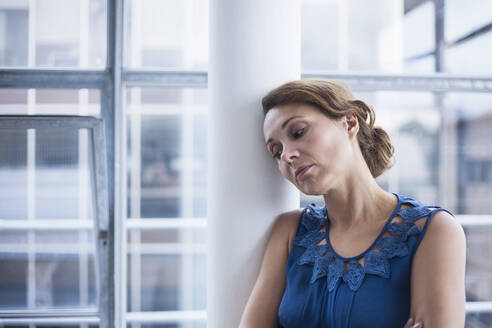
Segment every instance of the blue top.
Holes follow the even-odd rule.
[[[440,210],[448,211],[440,207],[424,205],[410,198],[394,194],[399,199],[396,206],[376,239],[366,251],[355,257],[347,258],[338,255],[331,246],[329,235],[329,222],[326,207],[317,207],[313,204],[308,206],[303,210],[286,267],[286,287],[278,312],[280,327],[285,328],[350,328],[374,327],[383,328],[403,328],[409,318],[410,312],[410,280],[412,259],[424,235],[432,216]],[[422,218],[426,222],[421,230],[415,221]],[[318,245],[325,238],[326,244]],[[325,225],[325,231],[318,231]]]

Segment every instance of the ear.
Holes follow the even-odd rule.
[[[357,134],[359,130],[358,118],[357,117],[354,113],[349,114],[345,115],[346,126],[349,137],[355,137]]]

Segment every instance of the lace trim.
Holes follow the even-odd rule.
[[[297,236],[294,240],[294,244],[307,249],[297,260],[297,265],[313,265],[313,272],[310,282],[313,283],[321,278],[326,277],[329,291],[333,291],[341,280],[347,284],[351,290],[356,291],[361,285],[366,274],[376,275],[386,279],[391,277],[389,260],[395,257],[403,257],[409,255],[408,240],[409,236],[420,234],[421,230],[414,222],[430,213],[433,206],[426,206],[410,198],[399,196],[400,207],[392,217],[399,216],[405,221],[389,223],[387,230],[392,234],[388,236],[384,236],[377,241],[376,245],[379,250],[370,250],[364,254],[364,266],[355,259],[343,261],[332,252],[327,244],[316,245],[325,238],[325,232],[320,230],[327,222],[326,209],[317,207],[313,204],[308,206],[301,220],[301,224],[306,228],[307,232],[301,236]],[[402,204],[408,204],[414,207],[401,209]],[[347,261],[347,269],[344,269]]]

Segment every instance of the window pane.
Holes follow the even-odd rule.
[[[482,75],[482,76],[487,74],[490,76],[492,73],[492,68],[490,64],[490,59],[492,52],[492,32],[487,33],[463,43],[448,49],[446,52],[446,72],[457,74]]]
[[[466,319],[465,328],[477,328],[488,327],[492,326],[492,313],[488,312],[484,312],[482,313],[476,313],[468,314],[466,315]]]
[[[492,275],[492,264],[488,261],[484,261],[492,251],[492,244],[491,240],[492,232],[492,227],[466,227],[465,230],[467,241],[467,252],[466,275],[466,298],[468,302],[479,301],[492,301],[492,282],[490,278]]]
[[[193,217],[207,218],[207,149],[208,151],[207,142],[207,126],[208,116],[205,114],[197,114],[196,118],[193,122],[194,141],[193,144],[194,149],[193,164],[193,187],[194,191],[193,200]]]
[[[382,0],[371,1],[343,0],[331,0],[327,1],[311,0],[303,0],[302,4],[301,67],[303,71],[318,70],[353,71],[386,72],[430,72],[434,70],[432,65],[417,65],[414,60],[406,62],[407,58],[426,52],[434,50],[434,17],[433,6],[429,3],[404,14],[404,1]]]
[[[28,308],[28,291],[27,279],[29,262],[28,264],[28,255],[24,252],[6,252],[2,246],[2,252],[0,252],[0,309],[15,308]]]
[[[3,1],[0,5],[0,44],[0,66],[9,67],[60,67],[101,68],[105,66],[106,54],[106,0],[41,0],[33,1],[21,0],[19,1]]]
[[[203,216],[206,177],[202,177],[206,170],[203,138],[206,131],[203,125],[206,112],[206,106],[204,101],[203,90],[171,88],[132,88],[127,90],[128,146],[128,218],[167,218]],[[195,131],[194,126],[201,127]]]
[[[202,69],[206,69],[208,62],[208,0],[179,1],[167,0],[128,0],[129,15],[126,23],[128,31],[126,42],[126,66],[133,67],[172,67]]]
[[[444,8],[445,12],[445,27],[446,41],[451,42],[467,34],[492,22],[492,2],[488,0],[476,0],[469,3],[461,0],[446,0]]]
[[[0,89],[0,115],[81,115],[100,116],[100,91],[96,89]]]
[[[79,242],[71,245],[66,243],[60,243],[52,248],[72,248],[73,254],[36,254],[36,273],[35,282],[36,286],[35,301],[36,308],[67,308],[96,306],[95,292],[94,265],[94,256],[78,255],[78,249],[83,248],[92,248],[92,244],[87,243],[83,244]],[[61,236],[61,233],[56,233],[57,238]],[[38,244],[41,246],[46,246],[46,244]]]
[[[51,131],[43,130],[36,131],[36,143],[35,147],[36,153],[36,163],[37,171],[35,177],[35,217],[41,219],[74,219],[79,217],[79,200],[80,202],[79,190],[82,190],[82,184],[79,180],[79,174],[83,174],[87,180],[88,176],[87,168],[79,167],[78,149],[79,135],[78,131],[71,129],[61,129]],[[88,138],[86,137],[80,140],[88,146]],[[88,181],[85,181],[85,188],[84,192],[87,193]],[[88,203],[89,198],[85,195],[85,202]],[[86,135],[88,131],[83,131]]]
[[[490,145],[492,134],[492,94],[454,93],[449,93],[444,100],[448,115],[453,115],[456,124],[450,130],[450,136],[455,137],[454,158],[450,157],[450,165],[455,167],[457,175],[450,187],[456,191],[456,205],[458,213],[469,214],[492,214],[492,158],[492,149]]]
[[[0,235],[0,309],[37,309],[79,307],[96,307],[95,257],[95,244],[93,238],[93,210],[89,158],[89,132],[85,129],[74,129],[60,128],[51,130],[43,129],[0,129],[0,219],[4,228]]]
[[[140,250],[131,245],[128,260],[128,311],[168,311],[191,310],[206,310],[206,262],[205,255],[189,253],[183,254],[145,254],[150,250],[144,247]]]
[[[0,219],[25,219],[27,216],[27,210],[28,204],[27,197],[28,193],[27,186],[28,173],[27,172],[27,132],[24,130],[4,129],[0,129],[0,209]]]

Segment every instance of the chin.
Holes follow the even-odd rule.
[[[324,194],[323,190],[319,189],[319,186],[296,186],[300,191],[306,195],[315,196],[323,195]]]

